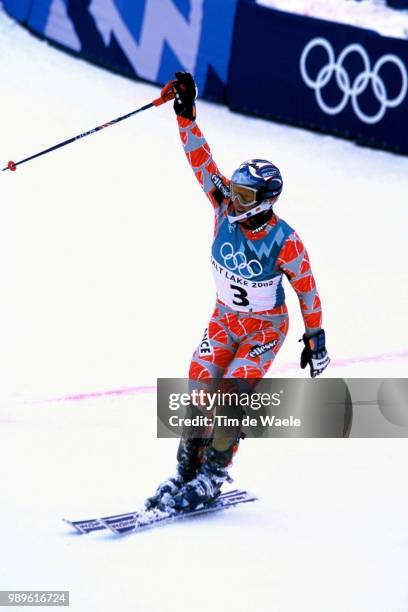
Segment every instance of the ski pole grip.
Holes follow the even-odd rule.
[[[165,85],[161,91],[161,93],[160,97],[154,100],[153,103],[154,106],[159,106],[175,98],[175,93],[173,88],[174,84],[177,81],[170,81]]]

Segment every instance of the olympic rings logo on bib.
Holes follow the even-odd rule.
[[[408,85],[407,70],[402,60],[394,54],[386,54],[379,58],[371,70],[370,59],[362,44],[353,43],[344,48],[336,62],[333,48],[327,39],[318,37],[313,39],[305,46],[300,59],[300,71],[305,84],[315,91],[316,100],[321,110],[330,115],[336,115],[344,109],[350,99],[355,114],[363,123],[374,124],[380,121],[385,115],[387,108],[394,108],[400,105],[406,96]],[[401,86],[399,94],[395,98],[389,99],[384,81],[379,74],[380,69],[387,63],[394,64],[399,70],[401,77]],[[316,47],[321,47],[327,52],[328,62],[320,69],[314,81],[309,75],[306,68],[306,63],[309,53]],[[370,82],[374,96],[380,104],[380,108],[375,114],[370,116],[363,112],[359,105],[358,98],[367,88]],[[337,85],[343,94],[341,101],[336,106],[330,106],[323,100],[322,90],[329,82],[334,74]],[[350,53],[357,53],[363,61],[364,69],[351,81],[350,77],[343,65],[346,58]]]
[[[228,242],[224,242],[220,249],[220,253],[224,261],[225,267],[232,271],[235,271],[245,279],[250,279],[258,276],[262,274],[263,270],[261,263],[258,260],[254,259],[248,261],[244,252],[240,251],[235,252],[232,244]]]

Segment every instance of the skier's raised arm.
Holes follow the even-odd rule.
[[[197,90],[194,80],[190,74],[178,71],[175,75],[177,79],[172,86],[175,91],[174,111],[176,112],[180,136],[184,151],[196,178],[215,210],[224,202],[230,199],[229,180],[221,174],[214,160],[209,146],[196,122],[196,113],[195,100],[197,96]]]

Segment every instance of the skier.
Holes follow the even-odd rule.
[[[254,159],[243,162],[228,180],[219,170],[212,157],[211,151],[196,122],[196,106],[197,88],[190,73],[176,72],[176,79],[165,86],[167,92],[172,86],[175,97],[174,106],[184,151],[198,181],[214,208],[215,226],[212,250],[212,264],[217,290],[216,306],[202,341],[193,354],[189,374],[190,381],[205,381],[209,379],[261,379],[265,375],[282,345],[288,330],[288,317],[282,280],[285,275],[298,295],[305,328],[300,364],[302,369],[309,365],[311,377],[319,376],[330,362],[325,346],[325,333],[321,326],[322,320],[321,305],[307,252],[297,233],[274,212],[273,207],[282,192],[283,182],[279,169],[268,160]],[[218,496],[222,485],[229,478],[227,469],[238,446],[242,433],[240,427],[231,427],[226,433],[218,428],[208,434],[193,428],[183,431],[177,455],[177,473],[159,486],[154,496],[147,500],[146,506],[175,511],[190,509],[210,502]]]

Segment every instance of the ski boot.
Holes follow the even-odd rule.
[[[206,450],[204,462],[193,479],[182,485],[178,492],[169,499],[166,500],[167,507],[176,511],[191,510],[203,505],[208,504],[216,500],[220,493],[221,487],[226,481],[232,482],[225,464],[225,453],[218,451],[211,447]]]
[[[159,508],[163,509],[172,504],[171,500],[183,486],[193,479],[196,475],[202,459],[203,447],[203,440],[199,439],[194,439],[188,440],[181,439],[178,450],[177,457],[178,462],[176,474],[159,484],[155,494],[147,499],[145,503],[146,509],[150,510],[154,508]]]

